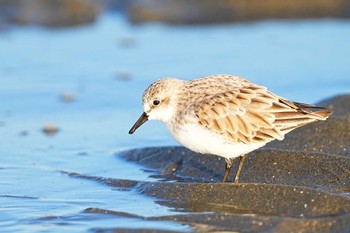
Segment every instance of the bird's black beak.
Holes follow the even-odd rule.
[[[136,130],[138,128],[144,123],[147,121],[148,121],[148,117],[146,113],[144,111],[143,113],[140,117],[135,123],[129,131],[129,134],[133,134]]]

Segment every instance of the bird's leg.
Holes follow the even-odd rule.
[[[246,155],[241,155],[240,158],[240,160],[238,168],[235,176],[234,183],[239,183],[239,178],[244,162],[246,157],[244,156]]]
[[[225,168],[225,172],[224,176],[222,180],[222,183],[225,183],[227,180],[227,178],[230,172],[232,164],[232,162],[230,158],[225,158],[226,163]]]

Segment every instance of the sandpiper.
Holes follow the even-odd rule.
[[[226,75],[214,75],[188,81],[171,78],[161,79],[151,84],[145,91],[143,95],[143,112],[141,116],[132,127],[129,132],[130,135],[147,120],[159,120],[164,123],[172,136],[182,145],[198,153],[206,153],[224,157],[226,162],[226,167],[222,182],[226,182],[232,166],[232,159],[240,157],[239,165],[233,182],[238,183],[241,170],[247,153],[257,149],[276,139],[283,140],[284,135],[297,128],[316,121],[327,119],[332,113],[332,109],[290,101],[269,91],[265,87],[257,85],[245,79],[236,76]]]

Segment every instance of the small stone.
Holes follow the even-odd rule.
[[[131,74],[128,72],[118,72],[116,75],[116,79],[122,81],[130,81],[131,79]]]
[[[42,130],[46,135],[51,136],[55,135],[59,130],[58,126],[57,126],[53,124],[47,124],[43,126]]]
[[[73,102],[75,99],[75,94],[71,93],[63,93],[62,95],[61,93],[60,99],[64,102]]]
[[[23,130],[20,132],[20,136],[28,136],[29,132],[27,130]]]
[[[125,37],[120,39],[119,40],[119,46],[122,48],[130,48],[135,46],[135,40],[133,38],[129,37]]]

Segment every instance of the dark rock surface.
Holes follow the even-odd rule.
[[[118,155],[130,161],[142,164],[150,175],[164,180],[157,182],[146,182],[86,176],[77,174],[69,174],[73,177],[92,180],[126,191],[133,190],[156,199],[156,202],[184,213],[167,216],[145,217],[117,211],[94,208],[85,209],[85,213],[99,213],[117,217],[138,218],[148,221],[172,221],[191,226],[193,231],[200,232],[226,231],[251,232],[315,232],[327,233],[334,232],[345,233],[350,231],[350,161],[349,150],[350,146],[349,115],[349,107],[350,95],[343,95],[328,100],[321,103],[334,106],[335,115],[327,121],[315,123],[292,132],[283,142],[273,143],[265,148],[250,153],[242,171],[240,184],[219,182],[224,172],[224,159],[211,155],[203,155],[192,152],[182,147],[167,147],[138,149],[124,152]],[[97,232],[109,232],[113,231],[130,232],[157,232],[157,229],[109,229],[96,229]]]
[[[157,203],[168,206],[185,214],[153,217],[145,217],[117,211],[95,208],[88,208],[83,212],[94,214],[98,213],[118,217],[142,219],[148,221],[173,221],[191,226],[194,231],[202,232],[223,231],[257,232],[347,232],[350,226],[350,195],[341,195],[316,189],[288,185],[254,184],[208,183],[136,182],[131,182],[126,180],[108,179],[102,179],[98,177],[84,176],[77,174],[70,174],[76,178],[93,180],[124,190],[126,186],[130,189],[155,198]],[[98,232],[111,232],[122,230],[126,232],[144,232],[144,229],[98,229]]]
[[[338,192],[350,192],[350,158],[341,156],[293,151],[285,151],[273,149],[260,149],[249,154],[242,171],[240,181],[243,183],[256,183],[279,184],[303,186],[322,189],[327,191]],[[129,151],[122,155],[122,156],[131,161],[136,161],[157,172],[152,176],[163,178],[166,180],[174,180],[186,182],[220,182],[224,172],[225,162],[222,158],[211,155],[200,155],[181,147],[163,147],[161,148],[146,148],[142,150]],[[238,158],[234,164],[238,167]],[[233,180],[233,171],[229,180]],[[236,170],[236,167],[231,168]]]
[[[248,21],[266,19],[301,18],[310,18],[333,17],[348,18],[350,15],[349,7],[350,3],[345,0],[322,0],[324,1],[314,0],[307,1],[299,0],[287,0],[283,1],[275,0],[264,1],[258,0],[222,0],[218,1],[208,0],[132,0],[127,7],[130,21],[136,23],[152,21],[159,21],[174,24],[203,24]]]
[[[339,95],[332,98],[327,99],[317,103],[317,105],[329,107],[335,110],[336,111],[332,114],[332,118],[343,119],[350,119],[350,100],[349,95],[344,95]]]

